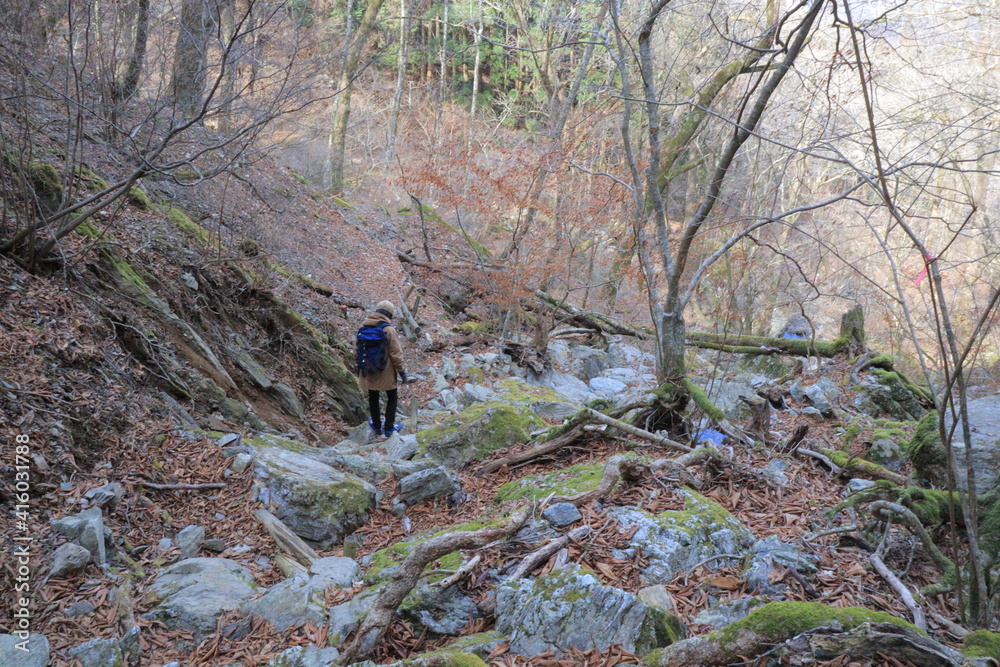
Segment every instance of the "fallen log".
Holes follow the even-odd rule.
[[[616,321],[606,315],[589,311],[585,311],[537,289],[533,294],[550,308],[566,313],[570,320],[582,327],[595,330],[607,334],[626,335],[644,340],[653,338],[653,334]]]
[[[843,337],[830,341],[805,339],[775,338],[761,336],[696,332],[689,331],[685,334],[687,344],[697,347],[741,354],[756,355],[785,354],[799,356],[811,356],[834,357],[849,350],[852,338]]]

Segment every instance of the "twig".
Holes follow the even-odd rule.
[[[459,582],[471,572],[481,561],[481,556],[478,554],[469,561],[457,569],[454,573],[438,582],[436,585],[441,588],[447,588]]]
[[[926,632],[927,626],[923,611],[914,598],[911,592],[889,568],[885,564],[878,553],[872,553],[870,557],[872,563],[876,570],[896,592],[910,611],[913,618],[914,625]]]
[[[141,478],[140,479],[141,484],[146,487],[161,490],[190,490],[213,489],[220,489],[228,487],[226,483],[210,483],[188,484],[179,483],[177,484],[168,484],[154,483]]]
[[[837,465],[825,455],[819,453],[805,448],[800,447],[795,450],[798,453],[816,458],[829,467],[834,474],[838,475],[842,473],[843,469]]]

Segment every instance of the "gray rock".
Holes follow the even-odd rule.
[[[615,380],[628,384],[636,383],[640,380],[640,376],[639,372],[632,368],[625,368],[615,367],[604,370],[603,377]]]
[[[256,361],[250,352],[242,349],[231,350],[230,355],[234,361],[243,371],[247,373],[255,385],[260,389],[267,390],[271,388],[273,384],[273,380],[266,370]]]
[[[378,596],[382,590],[383,586],[373,587],[362,591],[349,601],[339,605],[334,606],[329,609],[329,620],[328,645],[340,645],[350,633],[354,632],[359,626],[362,619],[371,611]]]
[[[280,381],[274,383],[271,392],[277,396],[279,402],[286,413],[300,418],[304,418],[304,408],[295,391],[292,387],[285,383]]]
[[[202,548],[208,551],[220,553],[226,550],[227,546],[226,542],[224,540],[217,538],[213,538],[204,541]]]
[[[635,346],[629,344],[617,342],[613,342],[608,345],[607,351],[608,359],[614,366],[623,367],[655,366],[655,356],[642,350]]]
[[[602,397],[614,400],[626,390],[627,386],[625,383],[615,379],[599,376],[591,379],[589,385],[592,391]]]
[[[445,356],[442,360],[442,372],[446,379],[453,380],[458,376],[458,367],[455,361]]]
[[[573,374],[583,379],[590,380],[600,375],[606,369],[610,366],[609,358],[606,352],[595,348],[583,345],[571,347],[571,356],[570,367]]]
[[[77,515],[57,520],[52,523],[53,530],[71,540],[75,540],[90,552],[95,562],[99,565],[104,565],[107,560],[107,552],[109,547],[113,549],[113,542],[110,530],[104,526],[102,510],[96,507],[81,511]]]
[[[319,648],[312,645],[303,647],[298,646],[287,649],[268,662],[268,667],[336,667],[340,652],[335,647]]]
[[[350,430],[347,439],[359,447],[363,447],[367,445],[371,444],[377,440],[374,433],[366,421]]]
[[[639,599],[648,606],[657,608],[671,614],[676,614],[676,604],[671,593],[667,589],[663,584],[644,587],[637,592]]]
[[[852,494],[863,490],[872,486],[874,486],[875,482],[870,480],[859,478],[853,478],[848,481],[847,486],[848,492]]]
[[[336,469],[354,475],[370,482],[376,483],[384,479],[391,474],[391,465],[378,453],[373,451],[366,455],[354,454],[339,454],[330,448],[318,449],[314,455],[315,459]]]
[[[871,444],[868,455],[868,459],[898,473],[902,469],[907,460],[906,454],[898,443],[890,438],[879,438],[874,440]]]
[[[27,639],[12,634],[0,635],[0,664],[4,667],[45,667],[49,664],[50,649],[48,639],[43,635],[32,632]]]
[[[461,402],[463,408],[476,403],[486,402],[495,398],[495,393],[488,388],[484,386],[473,383],[468,383],[464,388],[463,394]]]
[[[443,497],[450,495],[461,488],[461,484],[456,474],[443,467],[435,467],[410,474],[399,481],[398,486],[398,492],[402,502],[409,506],[414,505],[425,500]]]
[[[715,406],[721,410],[731,420],[744,420],[750,417],[749,407],[740,398],[741,396],[752,397],[757,396],[755,387],[766,382],[766,378],[761,378],[760,382],[754,382],[759,376],[742,375],[737,377],[730,381],[719,381],[711,382],[697,377],[693,378],[696,384],[706,391]]]
[[[237,453],[230,467],[235,473],[240,474],[244,472],[253,462],[253,455],[247,452]]]
[[[631,540],[632,547],[624,555],[630,557],[634,555],[633,549],[640,549],[650,562],[643,574],[644,581],[649,584],[668,584],[678,572],[689,569],[710,557],[725,554],[744,555],[754,546],[755,540],[749,529],[720,505],[693,491],[684,489],[685,511],[666,511],[655,515],[635,507],[616,507],[609,512],[619,520],[619,529],[624,532],[635,526],[640,527]],[[714,566],[725,565],[725,559],[714,560]]]
[[[177,533],[174,539],[174,545],[180,549],[180,559],[186,559],[191,558],[197,555],[205,541],[206,533],[205,529],[201,526],[189,525]]]
[[[968,412],[971,435],[970,451],[976,473],[976,484],[979,491],[985,492],[995,485],[1000,477],[1000,393],[973,400],[968,403]],[[966,445],[961,427],[956,429],[953,439],[954,460],[964,462]],[[960,489],[965,489],[966,485],[965,475],[956,475],[956,482]],[[949,416],[946,420],[946,427],[950,429],[951,421]]]
[[[319,451],[293,442],[272,438],[268,441],[274,446],[255,446],[255,472],[267,480],[272,503],[276,505],[276,515],[298,535],[317,544],[322,549],[328,548],[362,525],[375,501],[375,488],[369,483],[352,474],[340,472],[316,458]]]
[[[693,622],[699,624],[711,626],[715,629],[720,629],[744,618],[752,611],[768,602],[767,598],[763,596],[748,596],[716,604],[702,611],[694,617]]]
[[[239,610],[251,618],[263,618],[277,630],[282,631],[310,622],[320,625],[325,617],[324,604],[325,581],[318,577],[295,576],[278,583],[262,596],[244,603]]]
[[[141,663],[141,628],[134,624],[122,637],[119,641],[119,646],[123,656],[125,664],[129,667],[140,667]]]
[[[788,484],[789,480],[785,471],[788,466],[788,462],[783,459],[771,459],[768,464],[761,472],[767,481],[774,487],[782,487]]]
[[[444,375],[440,374],[433,374],[434,382],[432,387],[432,391],[434,394],[438,394],[442,391],[449,388],[450,384],[448,380]]]
[[[807,387],[802,387],[800,382],[796,382],[790,389],[792,396],[798,401],[804,401],[808,402],[825,416],[829,417],[833,416],[832,404],[836,401],[839,395],[839,391],[835,383],[824,375],[818,379],[815,383]]]
[[[124,495],[125,491],[123,485],[118,482],[113,482],[91,489],[85,493],[85,498],[91,501],[91,507],[107,507],[109,511],[113,511],[117,506]]]
[[[436,467],[437,463],[430,459],[419,459],[407,461],[394,461],[391,465],[391,470],[398,480],[414,473]]]
[[[411,460],[416,454],[418,449],[418,442],[415,434],[409,434],[396,437],[395,436],[386,441],[385,448],[387,453],[387,457],[391,462]]]
[[[764,595],[775,596],[784,594],[784,584],[775,584],[772,580],[771,573],[779,568],[790,568],[804,574],[812,573],[817,570],[815,557],[801,554],[792,546],[781,541],[773,535],[757,542],[752,548],[746,559],[742,576],[750,591]]]
[[[551,421],[558,421],[563,420],[579,412],[580,406],[566,401],[540,401],[531,405],[535,413],[542,418]]]
[[[221,558],[192,558],[176,563],[160,571],[149,590],[160,599],[145,616],[151,620],[160,620],[170,628],[180,628],[189,630],[194,634],[195,644],[215,631],[217,618],[225,611],[237,609],[241,603],[252,597],[257,591],[250,571],[229,560]]]
[[[88,601],[83,600],[74,602],[67,607],[66,612],[66,616],[69,618],[74,618],[86,615],[95,612],[95,606]]]
[[[354,581],[361,579],[361,571],[358,563],[349,558],[339,557],[326,557],[318,560],[311,564],[308,570],[309,574],[322,580],[326,586],[351,587]]]
[[[861,411],[873,417],[888,417],[898,421],[918,420],[927,412],[920,403],[898,378],[894,373],[886,375],[883,370],[882,375],[876,375],[876,378],[864,378],[859,386],[860,391],[854,400],[854,406]]]
[[[536,519],[527,521],[511,538],[512,542],[520,543],[528,545],[536,545],[544,541],[557,537],[559,535],[551,526],[548,522]]]
[[[529,441],[531,432],[546,425],[526,406],[496,401],[471,407],[433,427],[420,431],[417,435],[421,447],[430,456],[446,466],[457,469],[473,461],[481,460],[498,450]]]
[[[531,656],[551,650],[562,651],[572,648],[580,650],[603,649],[615,644],[621,644],[625,650],[641,655],[675,641],[680,622],[662,610],[648,606],[631,593],[602,584],[595,576],[576,564],[555,570],[531,583],[521,580],[502,584],[497,590],[496,626],[498,631],[509,634],[511,652],[516,655]]]
[[[582,404],[590,401],[597,397],[590,389],[587,383],[572,375],[567,373],[557,372],[550,372],[545,374],[535,382],[554,390],[567,397],[568,400],[573,403]]]
[[[439,635],[458,635],[472,619],[479,616],[478,606],[472,598],[460,591],[457,585],[443,589],[428,580],[422,579],[407,596],[399,607],[399,616],[419,627]]]
[[[67,651],[67,655],[80,661],[82,667],[124,667],[124,658],[118,641],[114,639],[93,639]]]
[[[555,527],[563,527],[581,519],[582,516],[577,507],[571,503],[567,502],[560,502],[552,505],[545,509],[542,514],[543,518]]]
[[[52,567],[46,578],[46,580],[76,571],[86,566],[92,558],[91,553],[83,547],[74,543],[67,543],[57,548],[54,554]]]
[[[564,340],[558,339],[548,340],[547,349],[548,355],[553,364],[560,368],[564,368],[568,366],[570,362],[570,345]]]
[[[216,443],[219,447],[224,448],[240,444],[241,436],[236,433],[229,433],[219,438]]]

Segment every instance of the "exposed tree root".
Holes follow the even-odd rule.
[[[883,500],[879,500],[872,503],[869,507],[876,517],[886,521],[894,521],[903,525],[920,540],[925,550],[938,567],[944,572],[943,581],[924,588],[921,592],[925,594],[935,594],[949,589],[953,585],[956,569],[953,561],[945,556],[935,543],[919,519],[912,511],[901,505]]]
[[[417,583],[427,565],[439,558],[457,550],[480,548],[495,541],[507,538],[519,529],[530,515],[531,506],[523,506],[512,513],[505,522],[495,525],[489,525],[474,531],[456,531],[437,536],[417,545],[396,570],[392,577],[376,600],[372,609],[366,616],[350,645],[340,655],[340,664],[349,664],[361,660],[371,652],[388,628],[399,606]]]

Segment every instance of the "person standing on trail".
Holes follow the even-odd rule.
[[[357,362],[360,387],[368,392],[370,413],[369,426],[375,434],[388,437],[402,429],[402,425],[396,425],[395,420],[398,398],[397,382],[406,382],[407,377],[403,367],[403,355],[397,331],[391,324],[394,313],[394,305],[388,301],[382,301],[377,304],[376,309],[363,323],[357,334]],[[380,391],[386,391],[387,397],[384,425],[380,417]]]

